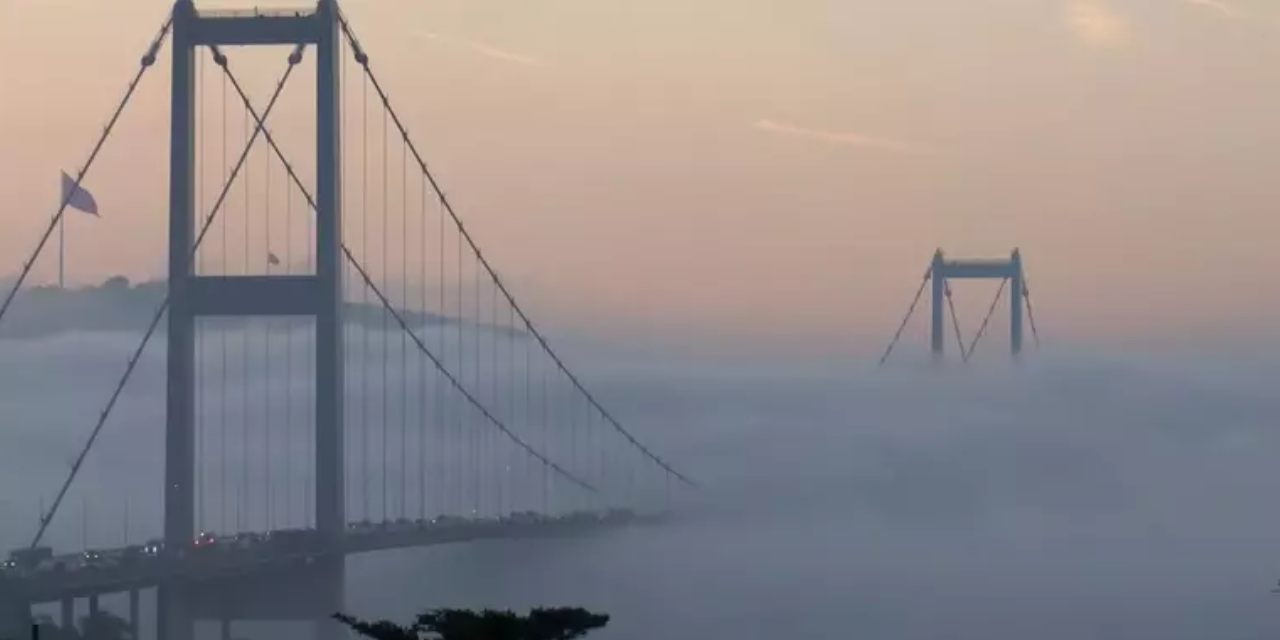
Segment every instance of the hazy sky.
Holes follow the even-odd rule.
[[[1061,340],[1259,334],[1280,317],[1280,307],[1268,298],[1280,259],[1272,255],[1280,159],[1280,95],[1271,63],[1280,51],[1280,7],[1258,0],[794,0],[645,1],[353,0],[344,3],[395,103],[456,203],[498,266],[539,299],[659,328],[691,325],[724,333],[880,340],[891,334],[935,246],[957,254],[997,254],[1022,247],[1042,324]],[[58,169],[78,167],[168,6],[164,0],[2,0],[0,23],[0,191],[6,214],[0,252],[15,270],[55,206]],[[75,217],[69,230],[72,277],[85,281],[106,272],[153,275],[163,263],[168,66],[156,67],[87,183],[104,210],[101,221]],[[285,51],[232,59],[257,100],[265,103]],[[275,125],[305,153],[310,82],[299,82],[279,108],[292,121]],[[995,285],[956,288],[967,326],[974,327]],[[206,104],[217,101],[218,81],[208,69]]]

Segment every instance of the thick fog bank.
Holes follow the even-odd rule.
[[[816,364],[773,358],[706,361],[570,343],[565,355],[624,423],[705,486],[682,497],[690,512],[679,524],[574,540],[474,545],[359,557],[350,564],[349,606],[357,614],[405,619],[422,607],[445,605],[526,607],[541,604],[579,604],[604,609],[615,617],[603,638],[1089,638],[1246,639],[1274,637],[1280,614],[1268,590],[1280,576],[1280,520],[1272,498],[1280,477],[1277,465],[1280,365],[1196,356],[1165,357],[1050,353],[1014,368],[991,357],[973,366],[928,367],[916,357],[876,370],[874,360]],[[131,340],[80,335],[34,345],[0,346],[0,400],[7,411],[0,467],[3,541],[14,546],[33,529],[33,493],[50,496],[125,362]],[[136,538],[158,526],[162,362],[158,352],[144,361],[137,385],[113,419],[53,533],[59,543],[79,544],[81,494],[96,514],[89,535],[110,544],[121,537],[117,501],[130,494]]]

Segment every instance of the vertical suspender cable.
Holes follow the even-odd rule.
[[[525,386],[523,415],[526,426],[532,433],[535,422],[533,415],[532,396],[532,343],[526,336],[522,336],[525,348],[524,367],[524,378]],[[534,483],[532,471],[533,467],[528,455],[520,455],[522,462],[521,473],[521,484],[527,487]],[[531,510],[535,505],[536,498],[531,497],[528,506]],[[536,491],[532,494],[537,495]]]
[[[425,358],[418,358],[419,366],[419,409],[418,413],[419,447],[419,518],[428,519],[427,501],[428,432],[435,433],[428,426],[427,412],[429,388]],[[427,284],[427,227],[428,223],[426,210],[427,196],[425,178],[420,178],[420,202],[419,219],[421,226],[421,242],[419,254],[420,269],[419,280],[420,295],[419,300],[419,308],[421,315],[421,330],[425,333],[427,326],[428,311],[427,302],[428,295]]]
[[[474,360],[475,384],[472,388],[476,390],[478,394],[481,390],[482,368],[481,343],[483,337],[482,326],[481,294],[482,282],[480,276],[480,266],[477,258],[473,273],[474,289],[474,318],[471,328]],[[486,514],[485,507],[484,480],[486,476],[483,469],[483,449],[488,429],[470,429],[473,439],[473,476],[475,501],[473,509],[480,515]],[[474,421],[478,425],[482,423],[482,418],[477,411],[470,411]]]
[[[504,325],[505,349],[507,356],[505,370],[507,374],[501,386],[506,389],[508,421],[513,424],[518,424],[518,415],[516,411],[515,386],[515,345],[512,332],[514,320],[514,313],[508,305],[508,317]],[[500,472],[502,476],[501,484],[507,497],[505,505],[506,513],[514,513],[519,503],[515,487],[512,483],[511,470],[513,459],[513,451],[503,443],[499,443],[503,445],[500,460]]]
[[[554,449],[550,436],[550,430],[548,377],[547,373],[548,363],[544,360],[539,367],[541,378],[541,423],[543,450],[549,452],[549,456],[554,454],[550,452]],[[544,466],[541,471],[541,481],[543,496],[543,511],[547,514],[552,513],[552,509],[558,510],[558,505],[554,505],[554,499],[552,495],[551,476]]]
[[[453,475],[445,468],[448,460],[457,460],[448,447],[449,440],[446,434],[446,395],[447,391],[445,378],[437,372],[433,372],[436,383],[436,392],[434,396],[437,407],[437,424],[436,429],[440,436],[437,441],[437,453],[435,457],[438,467],[436,495],[440,513],[446,513],[449,500],[445,488],[445,480]],[[437,313],[439,320],[436,326],[438,335],[440,356],[442,360],[446,358],[447,301],[445,276],[446,268],[446,237],[445,214],[438,200],[438,254]],[[425,190],[425,175],[423,178]]]
[[[466,445],[466,435],[463,423],[466,418],[464,413],[467,409],[454,393],[457,404],[454,412],[458,447],[457,485],[459,514],[468,518],[471,514],[466,504],[467,496],[465,485],[468,477],[465,464],[468,459],[469,449]],[[464,345],[463,334],[464,294],[463,279],[462,238],[458,233],[457,252],[457,306],[455,322],[456,329],[458,366],[457,374],[458,380],[465,380],[463,363]]]
[[[229,532],[231,528],[229,503],[230,489],[230,477],[228,442],[228,331],[225,323],[221,323],[218,331],[220,343],[220,396],[219,425],[221,473],[221,513],[219,525],[222,532]],[[222,162],[222,184],[226,185],[229,178],[228,174],[227,141],[231,133],[228,126],[227,85],[227,76],[222,76],[222,112],[221,116],[222,132],[221,150]],[[229,261],[227,255],[229,243],[228,231],[229,225],[228,219],[225,215],[219,222],[221,234],[220,253],[221,275],[229,275]]]
[[[284,429],[285,457],[284,463],[285,491],[284,518],[285,526],[289,528],[296,526],[293,516],[292,499],[294,495],[293,453],[296,442],[293,425],[293,351],[292,346],[293,338],[292,331],[286,331],[284,343],[285,377]],[[285,261],[286,273],[292,275],[294,262],[293,255],[293,222],[292,189],[291,185],[285,185],[285,226],[286,230]]]
[[[400,474],[401,478],[400,501],[401,518],[408,518],[407,500],[409,483],[409,472],[407,464],[408,443],[407,439],[408,429],[408,340],[406,332],[400,331],[401,349],[400,355],[401,371],[399,388],[401,397],[400,424]],[[401,304],[410,309],[408,297],[408,239],[409,235],[407,199],[408,195],[407,184],[407,146],[402,143],[401,198],[400,205],[401,223]]]
[[[350,94],[347,81],[349,64],[346,53],[350,45],[345,41],[340,43],[340,61],[339,68],[341,93],[340,118],[340,138],[342,152],[339,159],[339,169],[342,188],[341,210],[343,218],[343,231],[341,241],[346,242],[349,205],[353,199],[346,187],[349,173],[347,150],[352,148],[349,143],[351,136],[348,121]],[[344,458],[343,472],[345,513],[349,516],[354,513],[352,506],[354,482],[352,468],[353,437],[352,432],[354,402],[344,402],[344,422],[343,426]],[[344,366],[348,372],[351,368],[353,339],[351,335],[351,319],[346,311],[347,284],[351,282],[349,266],[344,261],[338,269],[338,276],[341,280],[343,299],[338,302],[344,306],[343,323],[338,330],[343,342],[342,346]],[[314,221],[313,212],[308,211],[306,216],[308,273],[315,273],[311,260],[312,248],[316,242],[312,228]],[[311,392],[315,385],[315,372],[311,370],[312,348],[307,348],[308,385],[308,416],[314,409]],[[307,419],[308,440],[314,435],[315,421]],[[349,396],[350,380],[344,374],[342,393]],[[313,462],[315,457],[308,442],[308,468]],[[311,503],[310,488],[311,478],[308,474],[308,510]],[[314,345],[314,335],[310,335],[310,343]]]
[[[263,434],[265,449],[263,460],[264,481],[265,485],[264,523],[267,531],[274,530],[274,497],[275,487],[273,470],[274,462],[272,454],[272,408],[274,397],[271,391],[271,381],[273,372],[272,332],[274,319],[268,316],[264,323],[264,346],[263,350],[264,368],[263,394],[264,412]],[[268,276],[272,273],[272,261],[275,257],[271,237],[271,171],[273,164],[269,155],[264,153],[264,194],[265,206],[263,212],[264,235],[266,254],[263,258]]]
[[[491,468],[487,474],[493,486],[493,493],[495,517],[503,515],[504,498],[503,491],[504,466],[498,454],[500,444],[496,438],[496,434],[491,430],[485,430],[489,444],[488,464]],[[491,319],[490,325],[485,331],[490,334],[492,368],[491,377],[493,392],[492,406],[498,405],[499,389],[499,368],[497,343],[499,337],[496,332],[497,322],[497,306],[498,296],[496,286],[492,290],[492,300],[489,311]],[[506,420],[510,421],[512,417],[508,416]]]
[[[361,419],[362,508],[361,508],[362,520],[368,521],[370,517],[370,509],[368,457],[368,427],[368,334],[367,329],[368,303],[368,286],[362,284],[361,293],[360,329],[361,333]],[[361,216],[362,238],[362,260],[367,260],[369,255],[368,244],[368,181],[369,177],[368,164],[368,140],[369,136],[368,117],[368,79],[363,82],[362,114],[361,118],[363,134],[362,145],[362,201]]]
[[[316,381],[315,358],[316,327],[312,322],[304,335],[307,347],[303,349],[305,382],[303,415],[302,420],[304,427],[304,452],[303,521],[309,527],[314,527],[313,516],[315,477],[315,444],[316,428],[315,397]],[[305,247],[306,273],[315,274],[314,250],[316,245],[313,215],[304,215],[305,227]],[[343,472],[347,498],[343,504],[349,508],[350,502],[350,457],[345,454]],[[339,335],[343,341],[344,363],[348,361],[349,343],[346,326],[346,317],[344,313],[344,326],[339,328]],[[344,438],[349,445],[350,423],[344,419]],[[346,162],[339,163],[343,182],[345,186]],[[346,379],[344,375],[344,388],[338,391],[346,393]],[[350,414],[344,403],[344,418]],[[344,452],[350,452],[350,446],[344,446]],[[345,305],[345,299],[338,302]],[[339,278],[344,273],[340,269]],[[344,123],[343,132],[347,131]]]
[[[241,323],[242,360],[240,364],[242,384],[242,393],[241,397],[242,409],[241,438],[242,454],[241,461],[242,475],[239,531],[244,532],[249,524],[250,478],[250,371],[249,367],[251,351],[250,339],[251,327],[248,323]],[[244,205],[244,231],[242,251],[242,274],[249,275],[249,251],[251,192],[250,169],[252,154],[251,150],[247,158],[243,179]],[[244,110],[244,129],[245,143],[249,144],[250,126],[251,118],[247,110]]]
[[[571,439],[572,443],[571,460],[571,467],[577,471],[583,468],[583,431],[581,421],[581,416],[578,409],[579,397],[573,393],[571,382],[566,379],[566,409],[569,414]],[[583,509],[587,496],[575,491],[575,510],[579,511]]]
[[[388,393],[389,327],[390,313],[383,312],[382,317],[381,333],[380,340],[382,344],[381,365],[381,407],[380,411],[381,435],[381,461],[382,521],[388,521],[388,442],[390,421],[388,419]],[[388,114],[383,108],[382,145],[382,161],[380,167],[382,178],[382,189],[381,204],[382,240],[380,250],[382,257],[382,279],[385,284],[389,281],[388,264],[389,243],[388,238],[389,197],[388,178]]]
[[[205,515],[208,484],[206,476],[207,466],[204,461],[208,456],[205,439],[207,426],[204,386],[205,382],[204,369],[202,365],[204,346],[202,324],[197,320],[195,330],[197,360],[195,368],[196,410],[195,438],[196,482],[196,524],[199,531],[207,530],[207,523]],[[207,108],[204,100],[206,72],[203,56],[195,55],[195,66],[197,71],[196,118],[198,125],[198,149],[195,174],[197,208],[203,212],[205,204],[206,133]],[[196,275],[205,275],[205,251],[196,250]]]

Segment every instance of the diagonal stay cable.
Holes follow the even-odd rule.
[[[1003,292],[1008,282],[1009,278],[1003,278],[989,308],[974,338],[965,353],[964,360],[966,361],[971,358],[989,323],[1001,298]]]
[[[1035,317],[1029,291],[1029,285],[1024,273],[1022,281],[1023,285],[1021,295],[1026,305],[1028,319],[1032,333],[1034,342],[1038,350],[1042,346],[1038,334],[1037,326],[1035,321]]]
[[[898,343],[912,316],[932,275],[932,268],[925,271],[925,273],[909,307],[888,346],[878,362],[878,366],[885,363]]]
[[[548,340],[536,327],[492,266],[482,253],[477,243],[467,230],[433,175],[429,170],[424,159],[408,135],[408,131],[391,105],[387,94],[369,66],[367,56],[344,16],[339,16],[340,24],[349,43],[356,52],[356,58],[374,87],[407,146],[460,233],[466,240],[478,260],[485,268],[494,284],[513,308],[530,333],[569,381],[605,419],[617,431],[647,458],[688,486],[697,488],[698,484],[689,477],[678,471],[634,437],[596,398],[567,366],[551,346]]]
[[[130,358],[125,370],[98,419],[88,439],[78,455],[47,514],[41,514],[39,529],[30,546],[34,549],[39,544],[66,495],[133,373],[160,321],[171,304],[171,292],[166,292],[166,297],[154,314],[142,339]],[[201,243],[209,230],[246,160],[253,145],[263,128],[262,120],[258,120],[258,126],[248,141],[213,207],[204,222],[190,252],[193,261]],[[264,111],[264,118],[270,115],[290,77],[302,46],[298,45],[288,67],[278,83],[268,105]],[[219,63],[225,67],[225,58],[220,58]]]
[[[24,263],[17,279],[15,280],[0,306],[0,321],[2,321],[15,299],[17,294],[32,270],[62,218],[73,196],[79,189],[81,183],[96,160],[130,101],[147,70],[153,66],[159,50],[170,32],[173,18],[171,13],[166,19],[141,60],[139,69],[129,84],[123,96],[92,149],[87,160],[77,174],[73,187],[63,194],[59,208],[42,235],[29,259]]]
[[[344,242],[342,248],[343,253],[384,307],[418,348],[464,397],[491,423],[515,443],[543,464],[577,485],[591,492],[597,491],[594,487],[567,470],[524,441],[486,408],[470,391],[465,388],[452,372],[448,371],[441,360],[430,351],[373,281],[364,268],[356,259]],[[279,147],[269,129],[265,125],[265,115],[259,118],[247,95],[229,67],[223,66],[224,71],[251,116],[257,121],[265,140],[284,167],[293,184],[299,189],[313,212],[318,210],[314,196],[297,175],[292,164]]]
[[[962,362],[967,362],[968,358],[967,354],[963,352],[963,348],[964,344],[961,330],[958,319],[958,315],[955,308],[951,289],[949,283],[945,285],[945,295],[949,309],[956,339],[956,343],[961,349]]]

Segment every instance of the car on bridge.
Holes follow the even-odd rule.
[[[8,558],[3,564],[3,570],[7,572],[25,572],[37,570],[41,563],[53,558],[53,551],[51,547],[40,546],[38,547],[26,547],[12,550]]]
[[[82,552],[81,557],[81,561],[84,567],[89,568],[99,568],[110,564],[103,551],[89,549]]]
[[[161,539],[149,539],[142,547],[142,555],[153,558],[158,557],[165,550],[165,542]]]
[[[194,539],[193,545],[198,548],[205,548],[214,546],[218,542],[218,538],[214,533],[206,531],[200,531]]]

